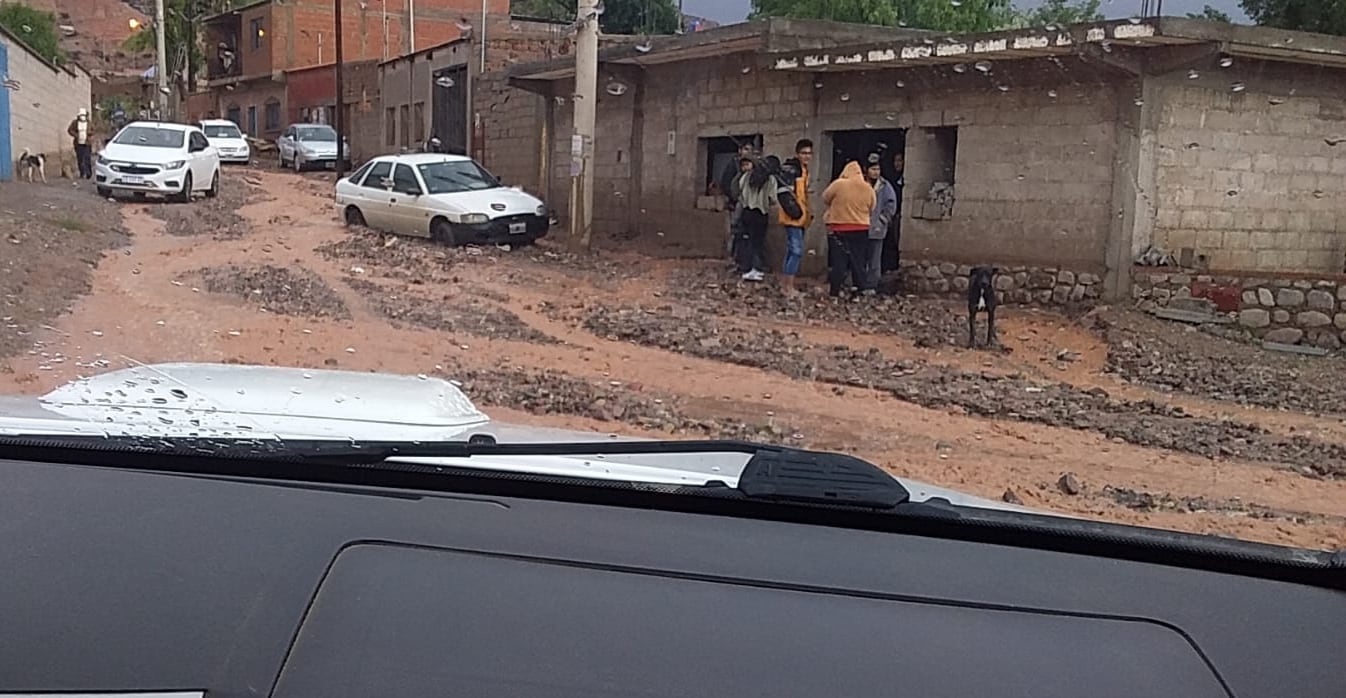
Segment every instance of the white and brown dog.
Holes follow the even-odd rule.
[[[25,177],[29,183],[33,183],[35,174],[39,177],[42,183],[46,184],[47,180],[45,172],[45,155],[41,153],[32,153],[29,149],[25,148],[19,158],[19,163],[21,176]]]

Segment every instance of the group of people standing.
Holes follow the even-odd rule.
[[[730,213],[730,254],[743,281],[762,282],[766,277],[765,244],[772,205],[779,208],[778,219],[785,232],[785,252],[780,274],[781,291],[792,295],[805,250],[805,231],[812,222],[809,185],[814,148],[812,140],[802,139],[795,144],[794,156],[783,163],[773,156],[755,157],[751,143],[740,147],[738,161],[724,173],[719,186],[728,199]],[[862,162],[848,161],[840,176],[823,191],[824,222],[828,230],[829,295],[836,297],[849,290],[868,295],[876,294],[885,265],[885,248],[895,251],[899,240],[904,162],[901,150],[892,155],[894,182],[884,178],[881,153],[871,153]],[[897,254],[893,254],[890,268],[895,267]]]

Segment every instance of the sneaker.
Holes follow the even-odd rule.
[[[745,281],[756,282],[762,282],[766,278],[763,271],[753,269],[743,274],[741,278]]]

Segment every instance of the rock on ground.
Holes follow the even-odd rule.
[[[244,267],[232,265],[200,269],[188,276],[200,279],[201,286],[208,292],[236,296],[269,312],[285,315],[320,318],[347,319],[351,317],[349,310],[339,295],[316,274],[304,268],[284,268],[271,265]]]

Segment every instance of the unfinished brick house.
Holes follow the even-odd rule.
[[[818,194],[845,162],[875,151],[906,153],[902,249],[924,291],[956,289],[965,264],[997,263],[1007,270],[999,286],[1009,300],[1059,302],[1123,297],[1131,293],[1133,260],[1153,244],[1198,269],[1264,273],[1340,273],[1346,247],[1346,39],[1174,18],[952,36],[883,29],[822,28],[814,23],[764,21],[656,40],[652,46],[611,48],[600,53],[595,234],[639,239],[659,234],[688,250],[714,254],[723,249],[724,218],[708,186],[717,167],[741,140],[757,141],[767,152],[788,156],[796,139],[809,136],[818,144],[811,187]],[[553,164],[540,184],[554,208],[565,212],[569,179],[573,65],[557,61],[513,68],[512,84],[540,96]],[[826,247],[820,221],[809,231],[810,267],[819,269]]]
[[[234,120],[249,135],[271,140],[285,127],[287,73],[335,63],[334,0],[257,0],[203,20],[204,41],[208,49],[207,85],[219,116]],[[440,44],[460,37],[483,12],[481,0],[383,0],[376,2],[342,0],[344,60],[351,63],[385,59],[412,52],[418,47]],[[508,13],[508,0],[486,0],[487,13]]]

